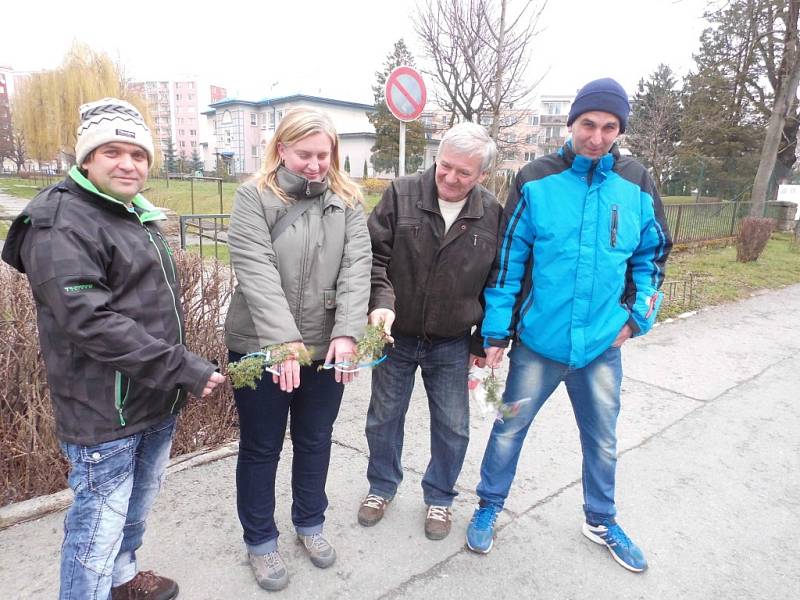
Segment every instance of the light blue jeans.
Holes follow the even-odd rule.
[[[620,348],[611,347],[589,364],[581,368],[571,370],[567,365],[546,359],[520,343],[515,343],[509,354],[510,368],[503,397],[507,415],[495,422],[484,454],[477,493],[482,502],[502,508],[507,497],[514,478],[521,449],[528,430],[538,411],[555,390],[561,381],[565,383],[579,430],[583,456],[582,471],[584,510],[588,522],[595,524],[607,519],[613,521],[615,516],[616,424],[620,408],[620,394],[622,371]]]
[[[160,489],[169,457],[176,417],[171,416],[166,420],[139,433],[120,439],[89,446],[62,442],[61,447],[71,466],[68,482],[74,493],[74,502],[65,515],[64,527],[65,535],[61,553],[60,600],[108,600],[112,586],[122,585],[136,575],[136,550],[141,546],[145,527],[145,520]]]

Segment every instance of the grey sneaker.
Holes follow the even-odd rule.
[[[321,533],[316,533],[311,535],[306,535],[298,534],[298,539],[302,544],[309,556],[312,563],[319,568],[326,568],[333,564],[336,558],[336,553],[334,549],[322,535]]]
[[[286,587],[289,581],[288,571],[280,554],[277,550],[264,555],[255,555],[248,553],[248,558],[256,579],[260,587],[267,590],[275,591],[280,590]]]
[[[378,523],[383,517],[390,500],[374,494],[368,494],[361,503],[358,513],[358,523],[365,527],[369,527]]]
[[[440,540],[446,538],[451,529],[452,517],[452,513],[450,507],[446,506],[429,505],[424,528],[426,537],[431,540]]]

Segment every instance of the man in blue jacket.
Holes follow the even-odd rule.
[[[561,382],[565,383],[577,422],[583,454],[584,536],[607,547],[616,561],[635,573],[648,568],[643,554],[615,521],[616,420],[619,412],[622,372],[620,349],[628,338],[645,334],[653,325],[663,296],[659,291],[671,242],[655,184],[641,163],[620,155],[615,141],[625,130],[630,109],[626,91],[613,79],[600,79],[586,84],[578,93],[567,118],[572,136],[558,152],[533,161],[520,170],[504,210],[495,269],[485,292],[486,312],[482,327],[488,366],[497,367],[511,338],[510,367],[503,399],[505,416],[495,422],[483,459],[477,493],[480,499],[467,532],[467,546],[475,552],[488,553],[493,545],[495,518],[502,509],[512,483],[524,438],[537,412]]]

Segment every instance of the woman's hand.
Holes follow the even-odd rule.
[[[356,342],[352,337],[346,336],[340,336],[332,339],[326,356],[325,363],[329,364],[344,363],[348,363],[352,360],[356,350]],[[346,384],[352,381],[358,372],[342,372],[338,369],[334,369],[335,377],[336,382],[340,382]],[[355,369],[357,365],[353,364],[351,368]],[[340,368],[348,368],[341,365]]]
[[[300,383],[300,365],[297,359],[299,352],[305,351],[305,345],[301,342],[290,342],[285,345],[295,351],[291,357],[279,364],[278,368],[280,375],[273,374],[273,383],[279,384],[282,391],[287,392],[291,392],[299,387]]]

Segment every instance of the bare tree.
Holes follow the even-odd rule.
[[[525,0],[517,13],[513,16],[509,10],[509,0],[429,0],[418,8],[414,19],[415,29],[431,65],[425,72],[433,78],[436,83],[434,94],[439,105],[450,114],[450,126],[458,119],[465,121],[480,121],[483,116],[491,117],[490,134],[501,150],[511,145],[501,134],[501,129],[515,126],[522,113],[518,111],[510,112],[514,108],[520,109],[539,81],[530,82],[527,72],[530,62],[530,46],[537,33],[538,20],[547,4],[547,0]]]

